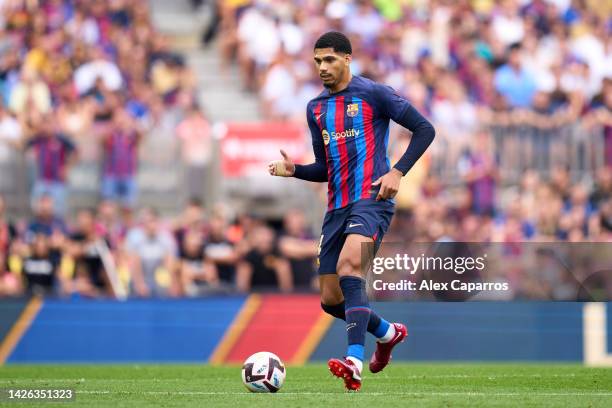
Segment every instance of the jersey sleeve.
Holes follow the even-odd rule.
[[[387,117],[412,132],[412,138],[406,151],[393,167],[398,170],[404,175],[408,172],[423,154],[432,142],[435,136],[435,130],[429,121],[420,113],[404,98],[399,95],[390,87],[376,84],[376,94],[379,111],[382,115]]]
[[[308,181],[317,182],[324,182],[328,181],[326,158],[325,148],[321,132],[315,121],[313,112],[311,111],[310,106],[307,109],[307,121],[312,140],[312,144],[315,158],[315,162],[310,164],[304,165],[295,164],[295,170],[294,177]]]

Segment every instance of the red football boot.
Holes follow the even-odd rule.
[[[406,326],[400,323],[393,323],[395,330],[395,336],[390,341],[385,343],[377,342],[377,347],[371,358],[369,365],[369,368],[372,373],[377,373],[383,370],[388,364],[391,358],[391,352],[396,345],[404,341],[407,336],[407,330]]]
[[[328,362],[329,369],[333,375],[344,380],[345,386],[347,390],[352,391],[358,391],[361,387],[361,375],[358,369],[353,362],[348,359],[343,360],[337,359],[330,359]]]

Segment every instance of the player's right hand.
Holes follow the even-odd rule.
[[[268,169],[270,174],[274,176],[289,177],[293,177],[295,170],[295,165],[291,159],[287,155],[285,151],[281,149],[280,152],[283,157],[283,160],[277,160],[272,162],[268,164]]]

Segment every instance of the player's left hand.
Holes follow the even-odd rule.
[[[376,200],[377,201],[394,198],[397,193],[399,189],[400,182],[403,175],[398,169],[392,168],[389,172],[377,179],[371,186],[376,186],[380,185],[380,187]]]

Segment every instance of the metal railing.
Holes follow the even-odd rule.
[[[187,199],[184,183],[185,166],[180,159],[176,143],[172,143],[162,146],[157,143],[144,143],[139,153],[139,167],[137,172],[138,194],[138,207],[145,205],[152,206],[165,213],[177,213]],[[14,150],[10,156],[0,160],[0,193],[4,198],[7,204],[7,211],[9,215],[19,217],[24,216],[30,213],[30,193],[35,173],[35,165],[22,151]],[[69,193],[68,203],[71,210],[87,207],[94,207],[100,198],[100,188],[102,176],[102,161],[99,154],[86,160],[80,160],[70,168],[67,182]]]
[[[605,166],[605,136],[602,127],[593,127],[588,129],[578,122],[544,129],[530,125],[492,125],[484,130],[490,134],[490,152],[497,166],[501,184],[517,184],[526,170],[531,169],[537,171],[542,178],[547,179],[553,170],[560,167],[568,170],[573,181],[590,180],[598,170]],[[461,158],[466,157],[477,142],[476,138],[460,142],[445,134],[438,136],[432,149],[431,172],[448,184],[456,184],[462,181],[460,165]]]

